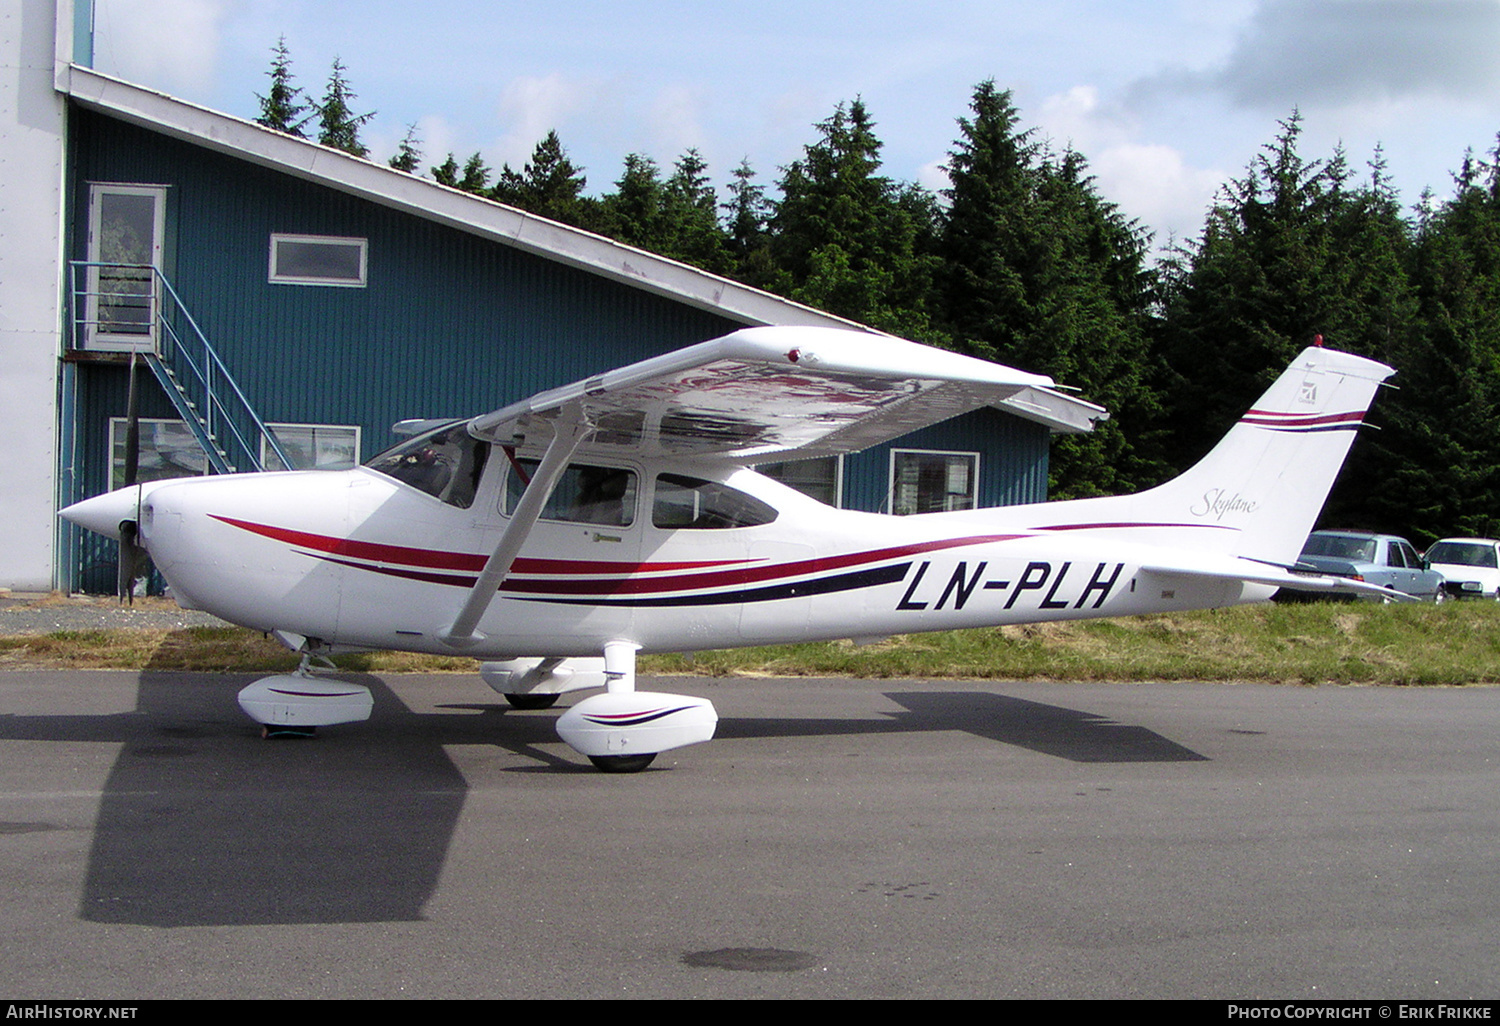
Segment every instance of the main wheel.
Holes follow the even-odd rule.
[[[596,768],[605,773],[633,773],[642,771],[650,765],[655,758],[656,752],[645,754],[601,756],[588,756]]]
[[[556,693],[508,693],[503,696],[511,706],[519,710],[538,710],[550,708],[556,703],[560,695]]]
[[[1441,604],[1447,601],[1449,596],[1445,585],[1439,585],[1434,595],[1434,604]]]

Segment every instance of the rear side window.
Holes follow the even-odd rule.
[[[768,504],[745,493],[720,483],[677,474],[661,474],[656,479],[652,516],[653,527],[669,529],[727,529],[757,526],[770,523],[776,519],[777,511]]]

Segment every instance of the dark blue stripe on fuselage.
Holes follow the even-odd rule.
[[[502,598],[558,604],[619,607],[681,607],[749,603],[827,594],[895,583],[905,578],[910,562],[896,565],[755,588],[700,594],[615,599],[611,598],[543,598],[503,592]]]

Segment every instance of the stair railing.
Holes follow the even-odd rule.
[[[216,474],[263,469],[258,442],[261,438],[283,468],[293,465],[273,433],[267,428],[165,275],[152,266],[74,260],[70,265],[72,305],[72,349],[90,350],[92,338],[109,333],[113,349],[141,352],[160,385],[201,446]],[[105,311],[127,310],[130,327],[125,342],[104,323]],[[150,282],[149,291],[141,291],[139,283]],[[127,282],[127,292],[121,293],[118,282]]]

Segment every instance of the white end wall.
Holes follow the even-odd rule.
[[[20,590],[48,590],[53,587],[58,454],[58,383],[61,331],[63,193],[66,104],[54,86],[60,23],[71,48],[71,6],[67,0],[10,0],[0,5],[0,449],[5,474],[0,486],[0,586]]]

